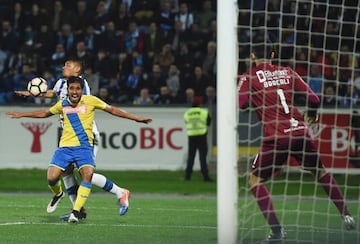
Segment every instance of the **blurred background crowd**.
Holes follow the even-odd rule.
[[[63,64],[69,58],[81,59],[85,65],[84,76],[88,81],[93,93],[110,103],[147,105],[158,104],[191,104],[194,99],[204,104],[215,104],[216,84],[216,0],[187,1],[173,0],[82,0],[73,1],[59,0],[54,1],[42,0],[0,0],[0,104],[33,103],[52,103],[49,99],[30,99],[14,96],[13,90],[25,90],[28,81],[37,76],[45,77],[51,89],[61,74]]]
[[[30,99],[14,96],[13,90],[24,90],[28,81],[37,76],[45,77],[51,88],[60,76],[65,60],[74,57],[83,61],[85,65],[84,76],[88,81],[93,93],[110,103],[149,105],[166,105],[171,104],[190,105],[195,99],[205,105],[216,104],[216,0],[76,0],[72,1],[60,0],[0,0],[0,104],[33,103],[52,103],[52,100]],[[358,106],[360,91],[360,76],[359,13],[357,9],[358,1],[350,0],[281,1],[277,0],[239,0],[238,38],[239,42],[239,74],[249,69],[248,58],[252,43],[267,41],[282,44],[278,46],[278,63],[294,68],[321,98],[324,107],[349,107]]]

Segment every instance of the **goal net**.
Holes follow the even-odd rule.
[[[318,122],[310,126],[310,132],[318,147],[323,164],[335,178],[339,184],[350,212],[358,224],[355,230],[347,231],[338,210],[320,185],[308,171],[303,170],[295,159],[291,158],[282,166],[281,173],[265,183],[272,196],[276,213],[280,222],[287,232],[287,243],[360,243],[359,223],[360,219],[359,189],[360,181],[360,114],[359,110],[360,80],[360,26],[360,2],[355,0],[297,0],[271,0],[255,1],[238,1],[239,12],[238,21],[239,74],[252,69],[250,54],[255,44],[272,42],[276,48],[277,56],[272,60],[275,65],[289,66],[299,74],[320,97],[321,103]],[[239,197],[239,234],[240,243],[259,243],[268,236],[270,229],[249,188],[248,183],[251,166],[258,151],[262,140],[262,125],[258,120],[253,106],[239,113],[239,170],[240,174]],[[307,106],[306,101],[294,94],[295,100],[301,111],[305,111]]]

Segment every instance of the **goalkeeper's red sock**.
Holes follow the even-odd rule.
[[[255,186],[251,188],[253,194],[257,201],[258,205],[262,212],[266,220],[273,232],[274,233],[279,233],[281,229],[281,226],[276,216],[272,201],[271,196],[266,186],[262,184],[258,185],[255,185]]]
[[[335,179],[330,173],[327,173],[319,179],[318,180],[321,184],[325,191],[334,203],[342,216],[346,215],[350,215],[350,214],[344,201],[344,199],[341,191]]]

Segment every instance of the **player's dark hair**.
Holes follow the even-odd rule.
[[[252,53],[254,53],[257,58],[260,59],[271,59],[272,57],[272,53],[276,51],[275,50],[274,46],[270,43],[263,43],[259,44],[254,44],[251,48]]]
[[[80,69],[80,74],[83,74],[84,69],[85,65],[83,61],[82,60],[75,57],[70,57],[65,61],[73,62],[79,65]]]
[[[72,76],[68,78],[67,81],[67,85],[69,88],[70,84],[75,83],[79,83],[82,89],[84,88],[84,80],[82,78],[74,76]]]

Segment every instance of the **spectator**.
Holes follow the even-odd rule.
[[[8,57],[7,63],[6,64],[6,68],[5,72],[12,72],[16,73],[21,72],[22,67],[24,62],[24,55],[20,50],[15,52],[10,52],[10,54]],[[8,53],[7,51],[6,53]]]
[[[76,57],[76,59],[81,61],[85,66],[89,66],[93,67],[94,61],[94,57],[91,52],[86,49],[86,46],[84,41],[81,40],[76,43],[76,49],[74,54],[70,56]]]
[[[206,34],[205,32],[205,38],[206,42],[210,42],[211,41],[216,42],[217,38],[217,22],[215,18],[214,20],[210,21],[209,25],[208,26],[208,30]]]
[[[109,53],[104,50],[100,49],[97,53],[97,55],[94,61],[94,68],[99,75],[100,77],[100,86],[106,85],[106,80],[108,80],[112,75],[116,73],[116,67],[114,62],[112,62],[109,56]]]
[[[179,21],[175,21],[173,30],[170,32],[167,39],[169,44],[170,42],[172,50],[174,53],[178,53],[180,49],[180,44],[185,41],[186,37],[186,35],[181,29],[181,24]]]
[[[73,33],[72,26],[68,24],[65,24],[61,26],[61,30],[58,34],[57,41],[63,45],[66,53],[67,54],[74,51],[75,47],[76,40],[75,38],[75,34]]]
[[[202,66],[202,67],[204,74],[208,76],[211,80],[215,80],[216,76],[216,44],[214,41],[210,41],[207,45],[207,51],[205,55],[201,58]]]
[[[136,105],[152,105],[154,103],[149,93],[149,89],[145,88],[142,88],[138,97],[134,99],[133,104]]]
[[[174,24],[175,17],[174,13],[171,12],[171,7],[170,2],[166,1],[163,1],[160,8],[160,11],[156,14],[155,18],[157,25],[161,28],[159,29],[163,32],[164,36],[167,36],[172,29]]]
[[[113,101],[113,100],[109,93],[108,88],[104,87],[101,87],[99,90],[98,97],[107,103],[112,103]]]
[[[23,30],[25,29],[26,17],[25,12],[23,8],[23,6],[21,2],[15,2],[12,10],[8,17],[6,19],[10,20],[10,22],[12,25],[15,32],[20,35]]]
[[[312,64],[310,67],[310,75],[308,83],[310,87],[317,95],[321,95],[322,91],[322,85],[323,81],[322,80],[322,76],[320,68],[321,67],[317,64]]]
[[[144,33],[139,30],[135,21],[131,21],[129,24],[128,31],[123,37],[123,40],[121,41],[122,45],[122,49],[128,53],[129,54],[133,51],[137,51],[141,53],[143,51],[144,47]]]
[[[75,22],[75,17],[73,12],[71,9],[67,9],[63,8],[63,6],[62,1],[58,0],[56,0],[54,3],[52,13],[51,11],[52,21],[52,30],[56,32],[61,30],[59,29],[66,24],[70,25]]]
[[[295,72],[297,72],[300,76],[304,78],[305,77],[308,75],[308,64],[306,55],[303,49],[299,48],[297,49],[296,50],[296,54],[295,67]]]
[[[153,63],[155,54],[156,53],[160,52],[162,47],[165,43],[164,42],[165,37],[162,34],[158,29],[156,22],[150,22],[148,30],[148,33],[145,34],[144,39],[144,51],[145,71],[148,71]]]
[[[92,66],[86,66],[86,68],[84,70],[84,77],[88,83],[91,90],[91,94],[97,95],[99,94],[100,78],[98,74],[93,72],[93,69],[90,67]]]
[[[207,29],[210,22],[211,21],[215,19],[216,19],[216,13],[213,11],[212,6],[212,1],[210,0],[204,0],[202,3],[202,8],[201,10],[196,12],[195,17],[195,24],[196,22],[199,26],[199,29],[203,32],[207,32]]]
[[[8,20],[3,20],[1,24],[2,24],[1,28],[0,37],[0,46],[1,44],[3,50],[8,53],[14,53],[19,50],[19,45],[20,41],[19,37],[13,30],[11,24]]]
[[[170,92],[167,86],[161,86],[160,89],[159,95],[155,100],[155,104],[161,105],[165,105],[174,104],[176,101],[176,96],[173,96]]]
[[[188,46],[186,42],[182,42],[181,44],[180,42],[180,49],[178,54],[176,55],[175,60],[175,64],[181,72],[180,76],[181,84],[185,84],[180,86],[184,93],[184,88],[190,87],[183,81],[188,81],[192,75],[194,67],[195,67],[195,60],[193,55],[189,51]]]
[[[66,55],[65,50],[63,44],[60,43],[56,45],[56,47],[55,51],[52,55],[51,58],[50,65],[52,69],[55,73],[55,75],[57,78],[61,75],[62,71],[63,64],[64,64],[66,59]]]
[[[160,0],[160,5],[165,2],[168,2],[170,5],[170,9],[172,13],[178,13],[179,11],[179,0]]]
[[[206,87],[205,94],[206,95],[202,98],[203,102],[204,105],[209,108],[215,106],[217,101],[216,100],[216,92],[215,87],[211,86]]]
[[[154,21],[156,11],[157,11],[159,5],[159,1],[157,0],[148,1],[144,0],[139,0],[141,1],[132,1],[133,3],[133,8],[131,8],[132,15],[134,19],[139,26],[140,30],[146,33],[149,25],[152,21]]]
[[[117,102],[118,96],[119,98],[120,90],[120,86],[118,78],[116,75],[116,73],[109,78],[109,82],[106,87],[108,90],[109,95],[111,99],[114,102],[112,103]]]
[[[109,53],[111,57],[116,56],[117,53],[120,52],[120,37],[117,32],[113,21],[109,21],[105,23],[105,30],[101,33],[99,34],[98,39],[98,48],[104,50]]]
[[[4,75],[4,74],[6,71],[6,63],[8,59],[8,55],[1,47],[0,45],[0,76]]]
[[[348,83],[347,89],[344,95],[340,96],[339,101],[340,108],[341,107],[348,108],[352,108],[357,106],[359,103],[359,95],[353,85],[349,84]]]
[[[162,50],[160,53],[156,53],[154,57],[154,63],[158,63],[160,66],[162,71],[166,73],[167,73],[171,64],[174,64],[175,60],[175,57],[172,51],[171,45],[169,44],[165,44],[164,46],[163,44]]]
[[[124,3],[120,3],[118,7],[118,10],[116,14],[114,15],[113,20],[115,24],[116,28],[117,31],[122,35],[126,32],[131,18],[127,10],[126,4]]]
[[[168,76],[166,80],[166,86],[169,92],[172,96],[177,96],[178,93],[180,89],[180,72],[175,64],[171,65],[170,66],[170,70],[169,68]]]
[[[200,66],[196,66],[194,69],[194,73],[192,78],[191,80],[190,87],[193,88],[194,91],[196,96],[203,97],[204,97],[206,89],[209,85],[212,85],[208,77],[204,74],[202,69]]]
[[[186,2],[184,2],[180,4],[180,8],[179,12],[175,15],[175,21],[179,21],[181,24],[181,30],[183,31],[187,31],[191,26],[194,22],[194,15],[191,11],[190,13],[188,5]]]
[[[98,51],[98,45],[97,41],[98,35],[95,34],[95,30],[93,26],[92,25],[88,25],[85,32],[81,37],[80,39],[83,39],[85,43],[86,47],[87,50],[94,54]]]
[[[322,101],[322,106],[325,108],[336,108],[337,106],[337,101],[336,90],[334,85],[326,85],[325,88],[324,95]]]
[[[34,73],[32,71],[30,65],[25,63],[22,67],[22,71],[14,76],[13,83],[13,88],[14,92],[16,90],[20,91],[21,90],[26,90],[27,88],[27,83],[31,80],[36,77]]]
[[[24,30],[22,37],[23,47],[27,47],[26,48],[29,52],[33,52],[34,48],[34,44],[36,40],[37,31],[34,31],[31,26],[32,25],[27,25]]]
[[[192,53],[193,58],[199,58],[199,57],[203,51],[203,49],[205,37],[204,33],[200,31],[198,24],[194,23],[191,27],[191,29],[186,33],[185,40],[189,49],[190,53]]]
[[[120,100],[122,102],[132,102],[137,95],[139,94],[140,90],[141,89],[140,84],[143,84],[144,81],[142,75],[142,69],[140,66],[136,66],[135,68],[134,66],[132,73],[128,76],[125,84],[123,88],[123,92],[121,97]]]
[[[166,85],[166,77],[162,70],[160,65],[156,63],[154,63],[152,67],[152,71],[148,74],[147,78],[145,79],[141,85],[141,87],[145,87],[149,89],[150,94],[154,95],[157,94],[161,86]]]
[[[44,65],[47,65],[51,56],[53,47],[55,47],[55,33],[49,29],[49,28],[48,24],[44,24],[40,26],[40,31],[37,33],[34,45],[34,51],[38,54]]]
[[[44,24],[48,22],[48,20],[47,16],[40,11],[40,8],[38,4],[33,2],[30,13],[29,12],[26,16],[26,25],[31,27],[31,29],[35,31],[39,31],[40,27]]]
[[[94,12],[93,14],[88,7],[87,2],[86,0],[78,0],[76,4],[75,17],[75,21],[71,24],[73,24],[74,33],[78,36],[78,35],[82,35],[85,33],[83,33],[86,29],[87,26],[91,25]]]
[[[103,1],[99,1],[96,7],[96,12],[94,17],[93,15],[94,30],[95,28],[96,32],[100,33],[104,31],[105,31],[105,26],[107,22],[111,19],[111,15],[110,14],[105,7],[105,2]]]
[[[199,97],[195,96],[195,94],[194,89],[190,88],[187,88],[184,93],[184,99],[180,102],[183,104],[188,107],[191,107],[193,103],[196,99],[199,99]],[[200,103],[202,103],[201,99],[197,101]]]
[[[354,80],[353,85],[354,83],[355,88],[360,95],[360,70],[356,69],[354,73]]]

